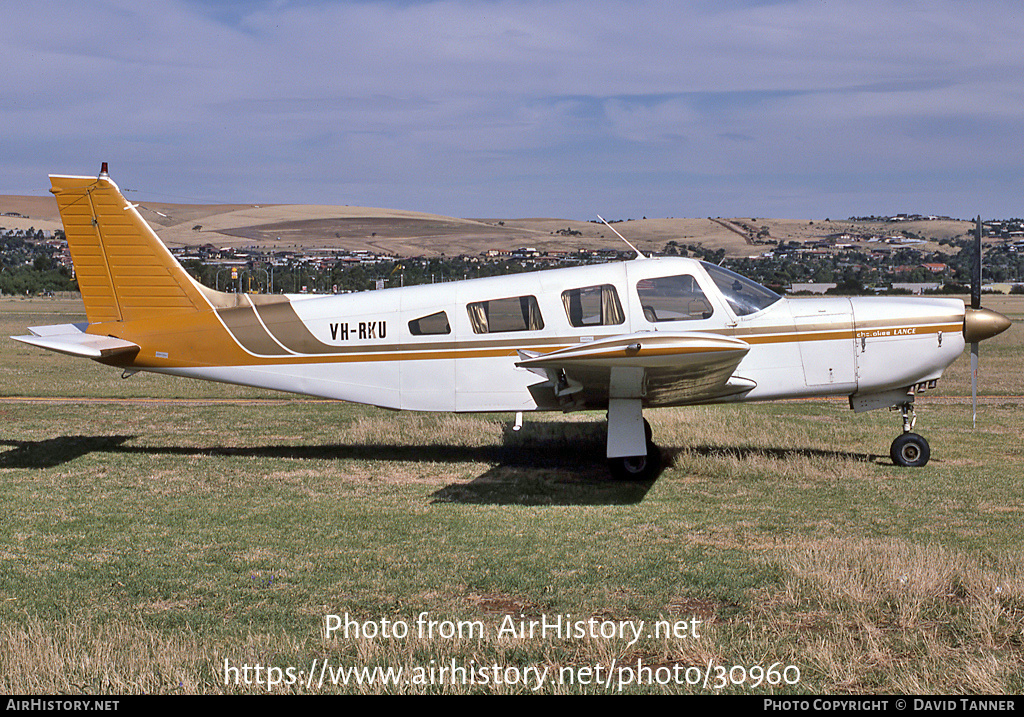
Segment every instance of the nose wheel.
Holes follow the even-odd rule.
[[[926,439],[912,431],[916,421],[916,416],[912,403],[905,403],[900,406],[903,417],[903,434],[896,438],[891,445],[890,456],[894,464],[903,467],[923,467],[930,459],[930,447]]]

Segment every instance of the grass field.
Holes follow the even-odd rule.
[[[1021,326],[982,345],[983,395],[978,430],[971,430],[967,356],[918,405],[918,429],[933,445],[932,463],[920,470],[896,469],[887,450],[899,429],[898,413],[853,414],[842,400],[663,410],[648,413],[669,465],[654,484],[616,483],[605,474],[603,416],[542,414],[515,433],[508,417],[409,414],[141,374],[123,381],[115,370],[0,340],[0,483],[6,503],[0,541],[0,693],[503,692],[588,693],[1019,693],[1024,687],[1024,592],[1021,381]],[[9,336],[31,325],[81,320],[79,303],[39,299],[0,303],[0,330]],[[586,634],[523,635],[516,626],[560,617]],[[381,671],[358,684],[348,668],[404,670],[392,685]],[[1019,321],[1024,305],[1009,298],[985,302]],[[325,634],[327,616],[348,614],[350,629]]]

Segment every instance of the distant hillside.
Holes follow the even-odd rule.
[[[550,218],[492,219],[468,219],[390,209],[311,205],[201,205],[143,202],[139,210],[169,246],[248,246],[317,249],[363,249],[400,256],[475,255],[488,250],[509,250],[526,246],[543,251],[573,251],[581,249],[621,249],[624,245],[607,227],[596,222]],[[967,234],[971,222],[948,220],[886,222],[882,221],[819,221],[744,217],[740,218],[668,218],[631,220],[614,223],[617,230],[644,252],[662,252],[670,241],[681,247],[691,244],[724,251],[727,257],[753,256],[769,250],[778,242],[813,243],[843,234],[889,236],[897,233],[926,240],[924,251],[942,250],[939,242]],[[0,215],[14,213],[21,216],[0,216],[0,228],[58,230],[62,228],[53,197],[0,196]]]

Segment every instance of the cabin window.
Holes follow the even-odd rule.
[[[637,283],[637,291],[645,318],[650,322],[697,320],[709,318],[713,312],[713,308],[693,276],[689,275],[679,275],[646,279]]]
[[[535,331],[543,329],[544,325],[536,298],[532,296],[523,296],[470,303],[467,308],[474,332],[478,334],[521,331]]]
[[[726,301],[737,316],[745,316],[759,311],[783,298],[769,289],[739,274],[715,265],[704,263],[703,266],[722,293]]]
[[[561,295],[569,322],[574,327],[583,327],[622,324],[626,320],[614,286],[605,284],[605,285],[586,287],[564,291]]]
[[[415,336],[430,335],[442,335],[451,333],[450,325],[445,311],[440,311],[408,322],[409,328],[411,334]]]

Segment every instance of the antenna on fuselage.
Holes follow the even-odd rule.
[[[638,258],[642,259],[647,258],[637,248],[624,237],[602,217],[599,215],[597,215],[600,220],[634,251],[636,252]]]

